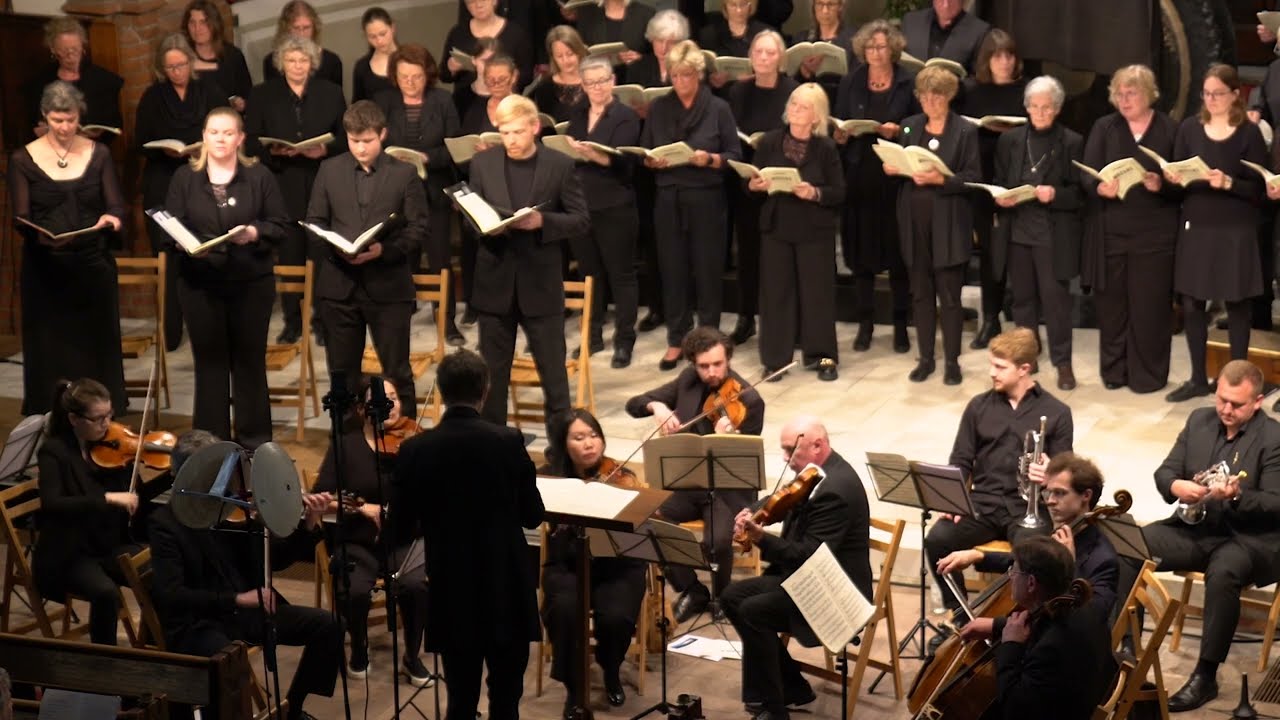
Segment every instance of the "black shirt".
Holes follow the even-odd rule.
[[[632,184],[635,161],[627,157],[613,156],[608,167],[591,162],[578,163],[576,171],[583,187],[589,209],[597,210],[635,203]],[[611,147],[636,145],[640,135],[641,122],[635,111],[619,102],[611,101],[591,131],[587,130],[590,110],[589,103],[578,107],[569,115],[569,124],[566,134],[573,138],[592,141]]]
[[[979,118],[988,115],[1026,116],[1026,111],[1023,103],[1026,81],[1021,79],[1008,84],[980,83],[974,78],[969,78],[965,83],[957,104],[961,113],[970,117]],[[994,158],[997,142],[1001,133],[980,126],[979,131],[979,149],[983,172],[983,182],[991,182],[994,171]]]
[[[721,155],[725,165],[729,160],[739,160],[741,156],[735,121],[727,103],[712,94],[706,86],[700,86],[691,108],[686,108],[674,91],[654,101],[650,106],[648,119],[643,130],[641,145],[652,148],[683,140],[693,149]],[[723,181],[723,170],[689,165],[654,172],[657,187],[705,187],[721,185]]]
[[[216,63],[216,69],[200,71],[196,75],[211,80],[216,85],[226,92],[226,97],[220,99],[223,104],[229,104],[230,97],[239,97],[247,100],[252,84],[251,78],[244,55],[235,45],[223,44],[220,56],[213,58],[199,58],[205,62]]]
[[[370,53],[358,60],[353,70],[353,88],[352,103],[367,99],[372,100],[381,92],[395,89],[389,77],[376,74],[371,66],[372,51]]]
[[[522,208],[528,206],[532,193],[539,154],[536,150],[531,157],[522,159],[514,159],[508,155],[505,160],[505,177],[508,187],[508,192],[514,209]]]

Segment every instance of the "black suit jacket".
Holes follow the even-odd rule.
[[[369,227],[384,221],[393,213],[399,216],[397,228],[381,239],[382,256],[361,265],[353,265],[339,255],[337,250],[323,240],[311,239],[324,245],[326,252],[318,271],[316,291],[318,297],[331,300],[348,300],[357,286],[361,286],[372,299],[379,302],[412,301],[415,296],[411,273],[428,232],[428,210],[425,192],[413,166],[381,153],[373,164],[373,199],[363,220],[356,203],[355,174],[360,165],[349,152],[322,162],[314,184],[307,213],[307,221],[320,227],[330,229],[351,240]]]
[[[258,157],[276,176],[289,213],[295,221],[305,216],[316,174],[323,159],[314,159],[303,156],[286,157],[272,154],[258,141],[262,137],[272,137],[292,142],[296,142],[328,133],[333,134],[333,140],[326,145],[327,157],[335,157],[348,151],[347,139],[342,120],[346,105],[341,88],[322,78],[312,77],[305,86],[302,97],[296,96],[284,78],[277,77],[254,87],[249,99],[244,120],[247,154]]]
[[[860,64],[841,79],[834,104],[831,110],[832,116],[843,120],[868,118],[868,108],[871,98],[871,92],[867,83],[867,66]],[[908,116],[919,112],[914,92],[914,74],[899,65],[895,65],[888,99],[889,113],[885,121],[900,123]],[[863,161],[879,163],[879,159],[871,149],[879,135],[869,135],[856,138],[850,138],[842,149],[849,177],[854,177],[858,164]]]
[[[1021,720],[1034,717],[1038,720],[1082,720],[1090,717],[1095,707],[1104,700],[1115,676],[1116,664],[1112,654],[1107,619],[1089,603],[1055,618],[1045,618],[1038,622],[1026,643],[1000,643],[995,649],[998,687],[996,701],[983,716],[983,720]]]
[[[759,226],[763,232],[772,233],[785,242],[819,241],[833,238],[840,221],[840,210],[845,200],[845,181],[838,148],[834,140],[825,136],[812,135],[810,139],[804,160],[798,167],[802,180],[816,187],[820,194],[817,201],[802,200],[789,192],[764,196]],[[783,153],[783,142],[790,129],[784,128],[768,132],[760,141],[754,155],[754,166],[759,167],[796,167]]]
[[[496,236],[481,236],[476,261],[473,301],[478,311],[504,315],[516,306],[524,317],[538,317],[562,313],[564,306],[561,241],[585,235],[589,228],[589,213],[581,185],[574,170],[574,161],[564,154],[539,147],[536,152],[536,168],[528,205],[538,205],[544,224],[539,231],[508,230]],[[492,205],[505,211],[514,211],[506,179],[506,150],[495,146],[474,156],[470,164],[469,186]]]
[[[652,416],[647,406],[651,401],[661,402],[674,411],[681,422],[687,422],[702,413],[708,387],[700,379],[695,368],[690,366],[683,369],[675,379],[659,387],[631,398],[626,402],[626,410],[630,416],[638,418]],[[762,433],[765,410],[765,402],[758,392],[752,389],[744,392],[740,398],[747,408],[747,417],[738,429],[742,434],[757,435]],[[702,435],[714,433],[712,425],[704,419],[690,428],[690,432]],[[748,383],[735,371],[730,368],[729,375],[745,387]]]
[[[934,152],[954,174],[940,186],[919,187],[907,176],[898,176],[900,188],[897,209],[903,257],[908,267],[913,263],[914,223],[930,221],[934,266],[938,269],[966,263],[972,251],[973,209],[965,182],[978,182],[982,178],[977,129],[952,110],[948,115],[943,134],[939,138],[939,146]],[[927,118],[923,113],[904,119],[899,143],[903,145],[922,145]],[[923,192],[935,194],[932,218],[916,218],[913,212],[912,195]]]
[[[967,72],[972,75],[980,46],[990,28],[989,24],[968,12],[964,12],[955,22],[940,54],[936,56],[957,62],[964,66]],[[933,57],[929,53],[931,27],[936,21],[936,14],[931,7],[907,13],[902,17],[902,29],[907,41],[907,52],[921,60],[927,60]]]
[[[1040,173],[1040,184],[1054,186],[1055,198],[1045,206],[1051,216],[1054,272],[1059,280],[1066,281],[1079,274],[1081,252],[1083,193],[1079,171],[1071,162],[1082,160],[1084,142],[1079,134],[1059,124],[1054,128],[1048,157]],[[1023,170],[1030,127],[1029,123],[1005,132],[997,142],[993,183],[1010,188],[1023,184]],[[993,231],[991,251],[997,274],[1003,275],[1009,245],[1013,236],[1013,226],[1032,203],[1040,204],[1035,200],[1006,209],[996,208],[999,218]]]
[[[854,585],[869,601],[875,598],[869,552],[869,506],[865,490],[855,469],[834,450],[822,466],[827,475],[811,492],[808,499],[791,510],[785,518],[780,537],[767,533],[757,542],[762,559],[770,564],[765,574],[787,578],[807,560],[825,542]],[[817,638],[803,620],[792,626],[792,632],[802,644],[811,647],[817,645]]]
[[[1109,617],[1117,595],[1118,573],[1118,556],[1109,539],[1094,526],[1086,525],[1076,532],[1074,540],[1075,554],[1076,578],[1088,580],[1094,592],[1089,603],[1103,617]],[[979,571],[1003,573],[1013,566],[1014,559],[1012,553],[990,552],[975,566]],[[997,619],[996,630],[997,636],[1004,625]]]
[[[1238,502],[1208,501],[1208,514],[1204,521],[1190,529],[1197,535],[1232,535],[1248,549],[1255,568],[1254,584],[1263,585],[1280,580],[1280,489],[1280,424],[1260,410],[1245,425],[1233,448],[1223,457],[1213,456],[1214,447],[1224,430],[1214,408],[1205,406],[1192,412],[1169,455],[1155,472],[1155,483],[1166,502],[1173,503],[1177,501],[1170,489],[1175,479],[1188,479],[1220,460],[1226,460],[1233,474],[1245,471],[1249,475],[1241,481],[1241,495]],[[1187,525],[1174,516],[1160,522],[1186,529]]]
[[[424,532],[431,597],[426,632],[428,650],[436,652],[489,643],[522,644],[541,638],[534,575],[527,556],[528,548],[522,528],[534,529],[543,521],[544,507],[536,486],[534,465],[525,450],[521,432],[485,421],[473,407],[448,407],[438,426],[404,442],[400,450],[395,476],[395,493],[405,499],[397,507],[415,515]]]

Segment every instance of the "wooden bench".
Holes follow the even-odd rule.
[[[5,633],[0,633],[0,666],[7,669],[13,682],[90,693],[116,695],[129,698],[160,699],[164,702],[200,706],[204,720],[235,720],[252,717],[249,692],[251,671],[245,643],[235,642],[210,658],[149,650],[100,645]]]
[[[1253,330],[1250,335],[1250,345],[1247,359],[1261,369],[1265,382],[1280,384],[1280,333]],[[1228,331],[1215,329],[1209,331],[1206,349],[1206,374],[1211,379],[1216,378],[1223,366],[1231,360]]]

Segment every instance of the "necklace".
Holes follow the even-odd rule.
[[[1051,147],[1041,155],[1039,159],[1031,162],[1030,174],[1037,174],[1042,164],[1053,155],[1053,149]],[[1030,133],[1028,131],[1026,138],[1026,155],[1028,160],[1031,160]]]
[[[51,148],[58,157],[56,164],[58,168],[63,169],[68,167],[67,157],[73,148],[68,147],[65,151],[58,155],[58,146],[53,140],[51,134],[47,134],[46,137]],[[73,140],[73,147],[74,145],[74,138]]]

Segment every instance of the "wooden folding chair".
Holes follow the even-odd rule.
[[[1126,634],[1132,634],[1136,657],[1121,669],[1122,679],[1118,680],[1115,692],[1094,714],[1095,720],[1124,720],[1138,700],[1155,700],[1160,709],[1162,720],[1168,720],[1168,694],[1165,688],[1158,651],[1181,608],[1181,601],[1173,598],[1154,573],[1155,563],[1149,560],[1144,564],[1123,606],[1111,633],[1112,648],[1118,647]],[[1139,607],[1154,626],[1144,642]],[[1152,687],[1143,690],[1149,676]]]
[[[564,281],[565,301],[566,309],[582,311],[579,320],[579,346],[582,350],[578,358],[566,357],[566,370],[571,381],[576,380],[574,407],[584,407],[595,415],[594,392],[589,350],[590,328],[594,288],[592,277],[587,276],[583,281]],[[512,407],[509,419],[519,430],[524,422],[541,426],[546,422],[541,382],[533,358],[527,355],[517,355],[513,361],[509,383]],[[522,391],[537,390],[536,397],[527,400],[522,398]]]
[[[159,370],[156,375],[158,390],[155,397],[155,409],[159,410],[159,394],[163,393],[163,408],[171,407],[170,389],[168,380],[166,350],[163,335],[166,311],[165,294],[167,271],[167,253],[161,251],[156,258],[129,257],[117,258],[118,284],[121,288],[137,286],[151,288],[154,295],[155,313],[155,322],[152,333],[144,335],[130,335],[122,337],[122,357],[132,359],[141,358],[154,346]],[[149,371],[146,378],[125,380],[125,385],[127,397],[147,397]]]
[[[1262,673],[1266,670],[1275,637],[1277,621],[1280,617],[1280,583],[1276,583],[1269,601],[1250,597],[1247,593],[1258,588],[1252,585],[1246,587],[1240,598],[1243,607],[1266,611],[1268,616],[1265,628],[1256,672]],[[1204,572],[1181,571],[1173,573],[1183,580],[1180,598],[1180,608],[1173,622],[1173,632],[1170,648],[1173,652],[1179,649],[1183,633],[1184,623],[1187,617],[1203,618],[1204,607],[1190,603],[1194,582],[1204,582]]]
[[[302,293],[301,308],[301,334],[299,342],[287,344],[269,344],[266,349],[267,371],[283,371],[296,357],[300,357],[298,381],[296,385],[268,386],[271,406],[297,408],[296,440],[300,442],[304,439],[304,422],[307,415],[307,397],[311,397],[312,413],[318,416],[320,412],[320,401],[312,352],[311,332],[314,262],[308,259],[305,266],[278,265],[274,268],[277,296],[286,293]]]
[[[870,540],[871,549],[884,554],[872,602],[876,610],[861,634],[861,643],[851,658],[853,666],[849,679],[847,709],[849,717],[855,717],[854,712],[861,690],[862,680],[869,666],[893,677],[895,698],[899,700],[903,697],[903,686],[894,614],[892,606],[892,577],[906,523],[901,519],[891,522],[870,518],[870,529],[888,534],[888,540],[881,540],[873,535]],[[835,667],[834,656],[825,649],[826,667],[821,667],[803,662],[798,663],[802,672],[837,683],[845,680]],[[877,632],[882,622],[886,625],[888,661],[872,658]]]
[[[431,392],[431,385],[417,382],[426,374],[429,369],[443,360],[447,346],[446,332],[448,320],[448,301],[450,289],[450,273],[445,269],[437,273],[414,274],[415,297],[418,303],[430,302],[434,304],[435,312],[436,343],[433,350],[410,352],[409,360],[417,392],[416,402],[419,406],[418,419],[430,418],[432,425],[437,424],[444,408],[438,391]],[[366,344],[362,359],[362,370],[364,374],[382,376],[383,370],[375,348]]]
[[[315,554],[315,573],[317,585],[316,592],[316,607],[323,609],[331,608],[333,596],[333,582],[330,566],[331,555],[328,550],[326,540],[321,540],[316,543]],[[370,627],[386,623],[387,619],[386,607],[387,595],[383,581],[380,577],[375,583],[373,590],[373,598],[368,617],[368,623]]]

